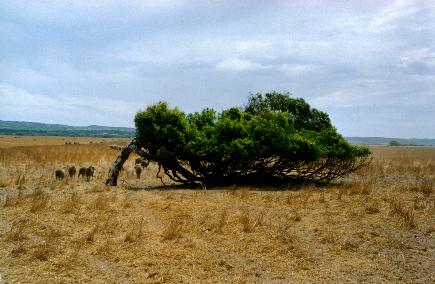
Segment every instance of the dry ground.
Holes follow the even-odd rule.
[[[109,138],[87,137],[72,137],[50,136],[22,136],[6,135],[2,135],[0,138],[0,148],[8,148],[18,146],[32,146],[65,145],[66,143],[75,144],[83,144],[106,143],[115,144],[119,145],[123,145],[127,143],[130,139],[122,138]]]
[[[124,181],[118,187],[108,188],[103,185],[108,167],[118,154],[107,146],[114,141],[93,140],[92,144],[68,145],[61,143],[49,143],[56,146],[44,146],[44,138],[37,138],[32,145],[2,147],[2,138],[18,141],[35,138],[16,138],[2,137],[0,142],[0,274],[4,282],[39,283],[59,283],[82,282],[105,283],[190,282],[264,282],[377,282],[435,283],[435,200],[433,191],[435,176],[435,148],[402,148],[380,147],[374,148],[374,160],[371,166],[355,174],[341,184],[322,188],[313,186],[278,188],[227,187],[209,190],[182,190],[178,189],[130,190],[140,185],[155,186],[161,183],[155,176],[157,169],[154,164],[147,168],[139,181],[134,178],[132,156],[119,177]],[[95,180],[87,182],[75,178],[55,182],[53,170],[68,164],[79,166],[95,165],[97,169]]]

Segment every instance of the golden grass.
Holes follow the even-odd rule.
[[[129,139],[123,138],[109,138],[87,137],[72,137],[50,136],[23,136],[5,135],[0,136],[0,148],[9,148],[18,146],[43,146],[64,145],[68,142],[74,144],[66,146],[75,146],[83,144],[95,144],[102,143],[111,145],[112,144],[122,145],[120,146],[126,145],[129,141]]]
[[[167,226],[166,226],[162,232],[162,239],[165,240],[171,240],[179,238],[183,237],[182,236],[182,224],[181,224],[176,220],[171,220]]]
[[[87,232],[85,237],[85,241],[91,243],[89,242],[94,242],[96,233],[97,233],[98,229],[98,225],[99,224],[95,225]]]
[[[415,221],[414,212],[411,208],[406,207],[406,206],[402,201],[397,198],[393,198],[389,200],[390,208],[390,212],[391,214],[400,218],[400,223],[406,227],[410,228],[414,228],[416,225]]]
[[[143,236],[144,238],[144,231],[143,227],[144,223],[144,221],[142,218],[139,220],[134,220],[130,221],[129,225],[126,230],[126,233],[124,239],[125,242],[134,242],[139,241]]]
[[[215,223],[214,228],[215,232],[219,233],[223,233],[223,229],[225,225],[227,222],[228,215],[228,211],[227,210],[223,210],[222,212],[217,215],[217,219]]]
[[[25,228],[26,230],[26,225],[25,220],[19,220],[18,222],[14,222],[9,230],[9,231],[6,232],[5,236],[5,240],[12,241],[20,241],[27,238],[24,232]]]
[[[72,213],[76,211],[79,208],[80,204],[80,198],[78,193],[76,192],[71,192],[73,193],[69,194],[65,201],[60,205],[59,212],[65,214]]]
[[[114,142],[68,145],[62,145],[66,138],[18,138],[9,137],[5,142],[27,141],[13,147],[0,147],[0,267],[0,276],[7,282],[88,282],[109,283],[130,282],[134,283],[153,282],[224,282],[243,283],[262,282],[412,282],[431,283],[434,279],[432,266],[435,228],[435,202],[433,188],[435,176],[435,148],[406,148],[374,147],[374,163],[348,178],[343,183],[321,188],[311,185],[288,189],[256,188],[235,186],[205,190],[125,190],[131,188],[162,185],[156,176],[158,167],[152,164],[144,171],[140,179],[136,180],[134,172],[134,156],[129,159],[120,175],[120,186],[113,188],[104,186],[107,169],[118,154],[108,146]],[[93,165],[97,168],[95,179],[89,182],[75,178],[55,181],[54,170],[66,165],[84,166]]]

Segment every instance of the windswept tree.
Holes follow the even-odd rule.
[[[163,169],[165,174],[174,181],[186,184],[199,183],[209,185],[240,183],[258,183],[289,182],[295,180],[317,181],[327,183],[344,176],[368,164],[371,153],[367,147],[352,146],[340,135],[332,124],[327,114],[309,106],[303,99],[292,98],[288,93],[284,94],[273,92],[264,94],[251,95],[246,106],[230,108],[218,113],[212,109],[207,108],[200,112],[186,114],[177,108],[171,109],[165,101],[148,107],[143,111],[138,112],[135,117],[136,135],[128,147],[124,148],[110,170],[106,184],[116,185],[118,172],[132,150],[147,159],[158,163]]]

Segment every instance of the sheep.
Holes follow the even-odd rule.
[[[58,169],[56,170],[55,171],[55,176],[56,180],[62,180],[64,178],[65,174],[64,170],[62,169]]]
[[[86,171],[86,177],[87,181],[90,181],[91,177],[92,179],[95,171],[95,168],[92,166],[91,166],[87,168]]]
[[[141,174],[142,170],[142,168],[140,164],[136,164],[138,165],[135,165],[135,171],[137,179],[140,179]]]
[[[82,176],[82,179],[86,177],[86,180],[89,181],[90,181],[91,178],[93,178],[93,176],[95,169],[93,166],[88,166],[90,167],[81,167],[79,170],[79,172],[78,177]]]
[[[72,179],[75,175],[77,171],[76,172],[76,167],[74,166],[69,166],[67,168],[70,179],[71,177]]]
[[[114,144],[110,146],[111,149],[118,150],[122,150],[124,147]]]
[[[135,165],[140,165],[143,169],[147,167],[148,167],[149,163],[149,161],[143,158],[136,158],[135,163]]]
[[[86,175],[86,169],[88,168],[84,167],[81,167],[79,170],[78,174],[78,178],[80,178],[81,175],[83,179]]]

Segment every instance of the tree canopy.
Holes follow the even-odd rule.
[[[389,146],[401,146],[400,142],[396,140],[393,140],[389,142]]]
[[[287,93],[270,92],[264,95],[260,94],[251,95],[246,106],[226,109],[219,113],[210,108],[194,113],[186,114],[177,108],[170,108],[165,101],[149,106],[143,111],[138,112],[135,117],[136,135],[133,143],[147,159],[159,163],[170,178],[177,182],[186,183],[201,183],[209,185],[241,183],[265,183],[298,180],[307,180],[327,182],[346,175],[367,164],[369,160],[370,152],[366,147],[352,146],[339,134],[326,113],[313,108],[301,98],[293,98]]]

